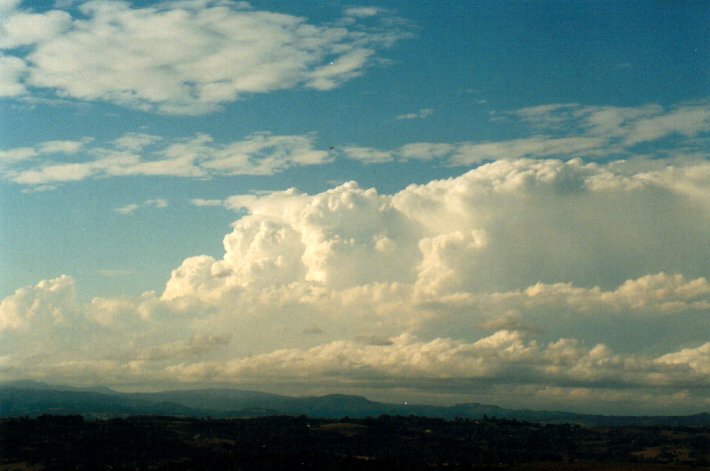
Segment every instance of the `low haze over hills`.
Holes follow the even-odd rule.
[[[60,387],[34,382],[17,382],[0,385],[0,417],[36,416],[47,414],[71,415],[76,414],[88,417],[123,417],[139,415],[160,415],[190,417],[253,417],[286,415],[336,419],[344,417],[363,418],[383,415],[402,416],[417,416],[450,419],[461,418],[476,419],[492,417],[547,423],[572,423],[590,425],[710,425],[710,414],[698,414],[687,416],[612,416],[570,413],[561,411],[546,411],[506,409],[493,405],[470,403],[451,406],[436,406],[421,404],[392,404],[371,401],[363,397],[348,395],[334,395],[303,397],[294,397],[232,389],[213,389],[183,390],[148,393],[119,393],[106,388],[81,389]]]

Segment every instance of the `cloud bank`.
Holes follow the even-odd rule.
[[[97,379],[115,385],[195,383],[285,388],[295,392],[355,391],[394,401],[398,396],[487,401],[520,406],[555,404],[579,410],[694,411],[710,406],[710,351],[707,333],[710,304],[710,261],[704,255],[710,242],[710,167],[703,161],[684,167],[619,172],[615,163],[526,159],[497,161],[453,178],[410,187],[388,196],[350,182],[313,196],[294,190],[228,198],[224,205],[245,212],[224,239],[224,257],[194,256],[172,271],[162,293],[147,292],[136,297],[96,298],[89,303],[77,302],[73,278],[66,275],[17,290],[0,303],[0,373],[5,378],[23,377],[89,383]]]

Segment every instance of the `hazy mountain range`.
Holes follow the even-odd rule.
[[[522,409],[509,409],[477,403],[468,403],[446,406],[383,403],[372,401],[360,396],[336,394],[321,396],[295,397],[252,391],[233,389],[210,389],[180,390],[146,393],[121,393],[106,387],[80,388],[52,385],[31,381],[0,383],[0,417],[77,414],[93,418],[120,417],[134,415],[165,415],[221,418],[281,415],[303,415],[322,418],[361,417],[386,415],[421,416],[449,419],[460,418],[476,419],[484,416],[545,423],[559,423],[566,422],[584,425],[674,425],[684,426],[701,425],[710,426],[710,413],[682,416],[614,416],[581,414],[559,411],[545,411]]]

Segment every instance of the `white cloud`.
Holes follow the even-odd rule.
[[[197,198],[190,201],[194,206],[201,207],[221,207],[225,204],[223,200],[215,199],[205,199]]]
[[[120,207],[114,210],[120,214],[127,215],[132,213],[141,208],[156,208],[160,209],[165,208],[169,205],[166,199],[158,198],[156,199],[149,199],[137,204],[135,203]]]
[[[352,79],[361,75],[364,68],[374,53],[374,51],[367,49],[359,48],[342,55],[329,63],[318,68],[309,74],[307,85],[312,88],[323,91],[335,88],[344,82]]]
[[[560,158],[565,160],[583,158],[588,161],[633,156],[630,160],[614,160],[614,171],[620,174],[646,173],[644,179],[666,178],[670,184],[677,185],[675,177],[664,169],[673,165],[678,173],[698,170],[708,158],[704,137],[710,130],[710,108],[703,102],[664,109],[656,104],[632,108],[606,107],[584,107],[574,104],[552,104],[518,110],[509,114],[546,133],[533,136],[500,141],[481,142],[465,141],[450,143],[412,142],[390,150],[354,145],[345,146],[337,151],[317,149],[315,133],[296,135],[276,135],[266,132],[257,132],[230,142],[217,142],[209,134],[199,134],[189,137],[166,139],[145,133],[129,133],[105,143],[98,143],[87,137],[74,141],[54,141],[0,151],[0,177],[21,184],[47,188],[58,183],[92,178],[143,175],[206,178],[217,175],[272,175],[297,166],[329,164],[340,156],[367,164],[435,160],[454,166],[476,166],[489,161]],[[693,179],[682,177],[685,192],[702,196],[705,175]],[[647,156],[632,154],[635,145],[649,141],[659,142]],[[589,184],[598,186],[623,184],[620,178],[605,179],[601,173]],[[634,180],[636,184],[643,184],[640,177]]]
[[[659,140],[676,134],[689,137],[710,131],[710,106],[707,102],[687,103],[665,109],[659,105],[651,104],[637,107],[585,106],[574,104],[557,104],[537,106],[514,111],[512,115],[525,121],[536,129],[547,132],[553,131],[566,133],[577,131],[589,136],[596,136],[605,138],[624,147],[629,147],[640,143]]]
[[[423,385],[434,382],[455,386],[462,383],[472,387],[490,380],[511,385],[534,385],[545,384],[547,388],[580,388],[614,384],[622,395],[626,385],[638,391],[638,387],[685,387],[688,377],[677,370],[679,364],[689,364],[700,374],[693,378],[698,386],[710,384],[707,367],[708,349],[706,344],[696,349],[667,354],[658,359],[615,353],[602,343],[588,347],[573,339],[559,339],[544,346],[525,340],[520,332],[503,330],[474,342],[465,342],[443,337],[426,342],[407,334],[395,337],[385,344],[369,345],[351,341],[337,341],[306,349],[284,349],[225,362],[204,362],[182,363],[166,368],[166,372],[186,382],[271,382],[282,383],[301,382],[346,381],[352,386],[370,386],[383,381],[404,383],[413,380]]]
[[[654,141],[673,134],[679,134],[688,137],[693,137],[702,132],[707,132],[710,128],[710,106],[706,105],[700,105],[698,106],[683,106],[676,109],[670,113],[642,119],[634,123],[631,131],[626,139],[626,144],[631,145],[643,142]]]
[[[463,141],[452,143],[433,143],[425,142],[411,143],[389,150],[352,146],[353,151],[345,154],[372,163],[393,161],[424,160],[442,160],[450,165],[465,166],[477,165],[483,162],[499,160],[560,158],[565,160],[573,158],[596,159],[621,158],[640,157],[633,154],[636,145],[648,142],[659,142],[651,156],[667,163],[678,163],[683,161],[682,155],[695,155],[707,160],[707,147],[700,138],[710,133],[710,106],[705,101],[666,108],[653,104],[636,107],[600,107],[575,104],[548,104],[516,110],[505,114],[506,119],[515,119],[531,127],[535,135],[499,141]],[[419,112],[400,115],[396,119],[418,119],[428,117],[434,110],[424,109]],[[663,141],[674,137],[680,137],[680,143]],[[680,154],[680,158],[667,159],[672,154]]]
[[[364,18],[376,16],[382,12],[382,10],[376,7],[353,7],[345,10],[345,15],[358,18]]]
[[[15,148],[6,150],[0,150],[0,169],[4,168],[8,168],[19,164],[23,166],[23,162],[37,157],[44,156],[58,155],[65,156],[77,153],[84,149],[86,145],[92,141],[91,137],[78,140],[44,141],[33,146]]]
[[[676,367],[684,366],[690,369],[694,372],[705,377],[710,377],[710,341],[696,348],[687,348],[680,351],[667,354],[656,359],[657,364],[670,365]]]
[[[127,133],[113,141],[116,148],[136,152],[144,150],[147,147],[160,141],[162,137],[143,133]]]
[[[107,143],[97,143],[88,138],[75,141],[53,141],[41,143],[30,147],[21,147],[0,151],[0,174],[4,179],[25,185],[43,185],[110,176],[158,175],[197,178],[206,178],[212,175],[271,175],[295,166],[320,165],[332,161],[332,156],[326,151],[315,148],[315,135],[276,135],[261,132],[249,135],[243,139],[224,143],[216,143],[211,136],[204,134],[169,141],[153,135],[134,133],[128,133]]]
[[[41,281],[34,287],[19,288],[14,294],[7,297],[0,302],[0,332],[7,330],[27,329],[32,325],[43,325],[47,327],[53,324],[66,322],[68,316],[77,310],[74,294],[74,279],[64,275],[54,279]]]
[[[395,118],[398,120],[424,119],[432,115],[434,111],[432,108],[425,108],[420,110],[416,113],[408,113],[399,115]]]
[[[399,148],[397,152],[402,160],[430,160],[439,159],[449,155],[453,152],[456,147],[457,146],[445,143],[430,143],[423,142],[419,143],[415,143],[407,144]]]
[[[116,384],[187,382],[316,387],[328,384],[331,391],[349,387],[371,392],[384,383],[422,395],[466,389],[496,402],[547,404],[556,397],[569,406],[609,404],[627,405],[633,392],[657,397],[652,404],[688,408],[710,399],[705,391],[710,383],[706,313],[710,307],[709,261],[703,255],[710,244],[710,173],[707,162],[686,168],[619,173],[616,165],[586,164],[582,161],[522,160],[487,164],[455,178],[413,185],[391,196],[350,183],[311,196],[294,190],[234,197],[217,202],[242,213],[225,239],[223,257],[191,256],[172,272],[163,292],[79,302],[74,296],[73,280],[66,276],[21,289],[0,303],[0,354],[7,366],[0,375],[90,382],[95,376]],[[590,392],[603,389],[602,400]]]
[[[0,49],[4,50],[16,48],[20,46],[25,46],[41,44],[51,40],[62,34],[70,28],[71,18],[68,13],[56,10],[40,14],[28,13],[16,11],[5,15],[0,22]]]
[[[73,17],[67,11],[51,10],[41,13],[13,9],[14,4],[9,5],[0,23],[0,48],[15,56],[5,59],[0,89],[6,96],[17,96],[28,90],[51,90],[63,98],[109,102],[142,110],[181,115],[197,115],[211,112],[246,95],[300,87],[328,91],[361,74],[377,55],[377,50],[403,37],[396,29],[369,29],[357,23],[358,19],[380,14],[374,9],[352,9],[347,12],[348,27],[312,24],[300,17],[251,9],[242,3],[210,1],[160,3],[142,7],[111,0],[83,2],[79,7],[81,14]]]
[[[315,137],[311,135],[301,136],[275,136],[268,133],[253,134],[242,141],[235,142],[213,151],[210,159],[206,159],[202,165],[205,169],[214,170],[222,174],[241,175],[247,174],[262,175],[271,175],[292,166],[311,165],[323,164],[332,160],[326,151],[313,149]],[[167,149],[167,155],[171,149]]]
[[[225,261],[204,263],[220,265],[216,271],[229,273],[228,279],[236,286],[274,282],[320,281],[328,286],[350,286],[370,282],[415,282],[422,291],[440,293],[526,287],[538,283],[572,282],[587,286],[608,286],[651,273],[685,273],[694,277],[708,272],[707,262],[696,258],[707,242],[707,206],[701,203],[710,191],[707,187],[696,188],[698,200],[688,198],[680,191],[665,185],[663,175],[673,179],[677,188],[686,188],[695,172],[679,175],[672,169],[650,175],[640,173],[630,177],[613,173],[609,167],[570,161],[499,161],[468,172],[461,177],[408,188],[391,197],[349,183],[313,197],[293,191],[231,199],[226,205],[247,210],[249,214],[236,222],[234,232],[225,238]],[[682,236],[675,228],[686,227]]]
[[[343,149],[343,151],[346,157],[368,164],[375,163],[384,163],[393,161],[393,157],[391,152],[381,151],[370,147],[348,146]]]
[[[26,90],[25,86],[22,84],[21,79],[27,70],[27,65],[22,59],[10,56],[0,55],[0,97],[10,97],[19,96],[25,94]]]
[[[567,137],[561,138],[533,137],[497,142],[459,144],[450,160],[453,165],[469,165],[485,161],[491,161],[505,159],[536,158],[544,158],[555,157],[572,158],[587,157],[597,155],[599,151],[607,142],[602,138],[592,137]],[[609,149],[603,150],[606,154]]]

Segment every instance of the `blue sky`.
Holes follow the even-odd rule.
[[[605,411],[636,409],[690,411],[710,408],[710,397],[699,391],[710,381],[710,341],[707,337],[710,212],[708,26],[710,10],[703,2],[406,2],[346,3],[198,1],[150,2],[41,2],[0,0],[0,297],[0,379],[31,378],[76,384],[99,382],[129,389],[219,384],[307,393],[347,390],[387,400],[468,401]],[[521,367],[533,372],[512,381]]]

